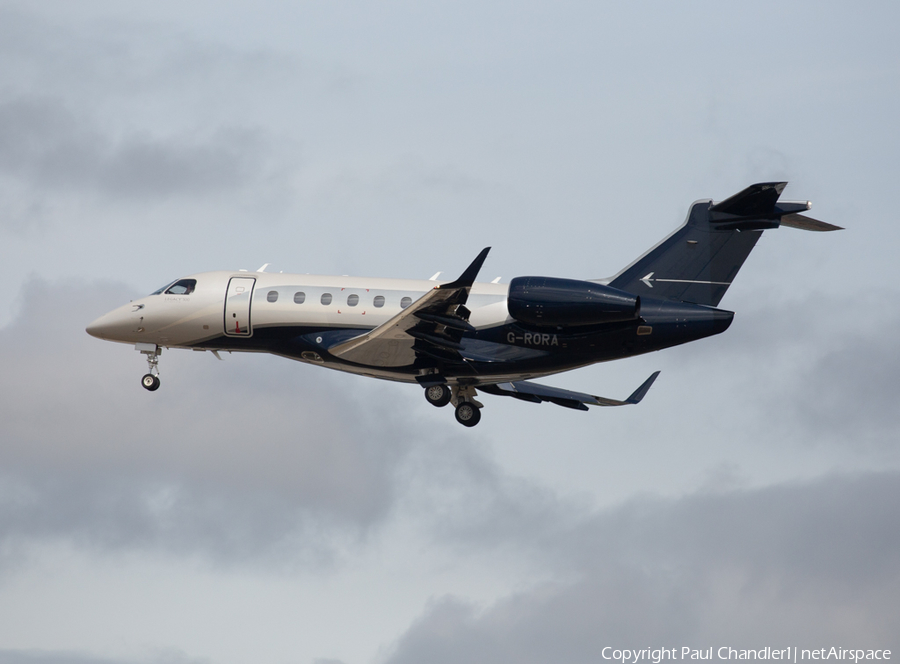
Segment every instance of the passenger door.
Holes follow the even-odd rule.
[[[252,333],[250,314],[252,294],[255,284],[255,278],[241,277],[234,277],[229,280],[225,300],[224,323],[224,333],[229,336],[249,337]]]

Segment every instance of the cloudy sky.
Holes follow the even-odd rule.
[[[897,251],[900,235],[893,197],[900,175],[900,7],[890,2],[621,3],[403,2],[45,2],[0,2],[0,252],[7,284],[0,299],[0,664],[235,664],[249,662],[335,664],[600,662],[602,647],[900,648],[900,461]],[[423,278],[462,270],[483,246],[494,246],[481,277],[541,274],[585,279],[610,276],[682,222],[692,200],[727,197],[753,182],[788,179],[785,199],[813,200],[812,215],[848,230],[820,235],[785,229],[765,234],[721,305],[738,313],[728,333],[688,346],[555,377],[552,385],[622,398],[657,368],[662,374],[640,407],[581,412],[486,396],[482,424],[465,430],[410,386],[379,383],[270,357],[171,352],[162,355],[163,390],[148,394],[138,384],[146,365],[132,348],[91,339],[83,328],[98,315],[187,273],[271,265],[277,271]]]

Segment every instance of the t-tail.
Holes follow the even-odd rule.
[[[757,183],[718,203],[708,200],[697,201],[692,205],[685,224],[609,281],[610,286],[638,295],[717,306],[764,230],[786,226],[813,231],[833,231],[841,228],[800,214],[811,207],[809,202],[779,202],[779,198],[787,183],[783,182]]]

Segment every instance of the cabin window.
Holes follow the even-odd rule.
[[[406,308],[412,303],[412,298],[407,296],[402,298],[400,304],[401,308],[405,309]]]
[[[186,295],[193,293],[197,283],[195,279],[184,279],[177,281],[165,290],[165,294]]]
[[[326,306],[331,304],[333,299],[332,294],[328,293],[324,293],[321,297],[320,301],[322,305],[326,305]]]
[[[376,308],[380,308],[384,306],[385,302],[385,297],[381,295],[377,295],[379,296],[375,296],[374,301],[373,303]]]
[[[277,301],[278,297],[278,292],[273,290],[267,293],[267,297],[266,298],[268,302],[273,303]]]
[[[353,307],[357,306],[359,302],[359,296],[356,294],[352,294],[348,296],[347,301],[348,306]]]
[[[296,292],[294,295],[293,300],[295,304],[302,304],[305,302],[305,298],[306,296],[304,292]]]

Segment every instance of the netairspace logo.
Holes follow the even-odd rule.
[[[620,649],[608,646],[601,650],[601,655],[604,660],[611,660],[625,664],[659,664],[666,660],[780,660],[795,663],[806,660],[839,660],[856,663],[865,660],[891,660],[891,651],[883,649],[847,649],[834,647],[817,649],[799,649],[795,647],[777,648],[767,647],[760,649],[737,649],[726,646],[717,648],[695,649],[689,647],[669,648]]]

